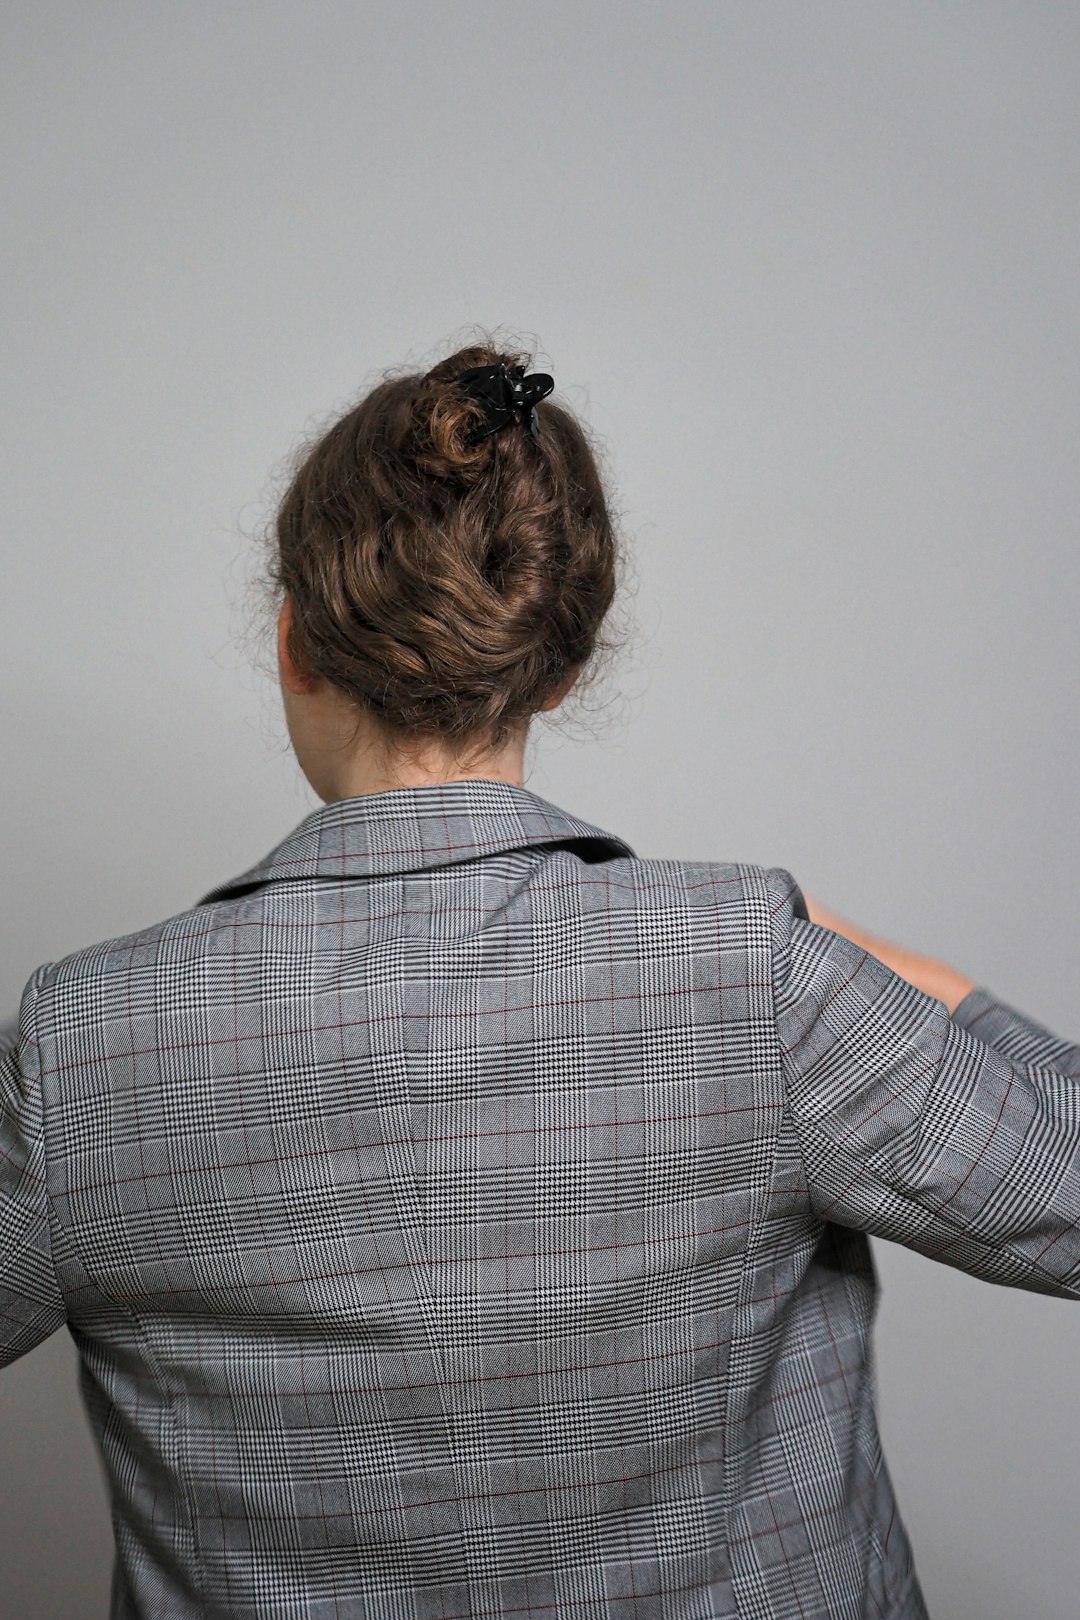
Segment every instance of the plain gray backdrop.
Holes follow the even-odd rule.
[[[175,913],[262,855],[317,804],[291,757],[266,656],[252,641],[249,579],[286,455],[390,366],[430,364],[476,322],[521,336],[602,440],[628,543],[634,635],[587,727],[537,730],[527,785],[627,838],[639,854],[781,864],[822,901],[875,932],[946,959],[1055,1032],[1079,1040],[1077,889],[1078,504],[1080,475],[1080,6],[1063,3],[487,3],[33,3],[6,7],[2,33],[6,285],[3,1013],[39,963]],[[1080,1576],[1080,1313],[1067,1302],[991,1286],[889,1244],[874,1242],[884,1292],[876,1330],[882,1437],[933,1620],[1075,1620]],[[0,1378],[0,1614],[7,1620],[105,1616],[112,1544],[99,1467],[77,1395],[72,1345],[62,1332]]]

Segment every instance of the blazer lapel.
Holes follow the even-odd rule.
[[[207,904],[248,892],[266,883],[284,880],[363,878],[422,871],[481,858],[492,853],[531,846],[567,847],[589,863],[635,854],[624,840],[572,815],[521,786],[479,777],[455,782],[392,790],[334,801],[313,811],[278,845],[252,868],[206,892],[196,904]]]

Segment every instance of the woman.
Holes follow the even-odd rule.
[[[117,1550],[113,1617],[666,1617],[918,1620],[926,1613],[875,1427],[871,1332],[877,1290],[868,1232],[1003,1285],[1080,1298],[1080,1052],[944,964],[901,951],[806,903],[790,872],[743,863],[651,860],[523,787],[527,726],[591,670],[615,585],[616,541],[586,433],[515,355],[477,346],[378,386],[304,454],[275,520],[280,686],[297,759],[322,803],[260,863],[179,916],[38,968],[5,1045],[0,1153],[0,1345],[10,1361],[66,1322],[80,1351],[84,1394],[111,1483]]]

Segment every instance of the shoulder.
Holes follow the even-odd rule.
[[[805,904],[798,883],[786,868],[739,861],[684,860],[633,856],[604,862],[602,869],[611,873],[613,881],[622,882],[647,895],[680,899],[691,905],[758,902],[767,898],[775,906],[794,904],[796,915],[805,915]]]
[[[723,913],[731,922],[737,918],[753,928],[765,929],[781,943],[790,934],[793,918],[807,918],[806,905],[799,885],[788,869],[747,862],[645,858],[633,854],[593,864],[580,863],[569,857],[554,857],[545,865],[550,879],[562,882],[568,869],[573,871],[581,905],[586,908],[631,909],[648,913],[705,917]]]
[[[95,941],[38,967],[23,990],[23,1008],[34,1003],[36,1025],[40,1028],[59,1018],[71,1028],[114,1012],[121,993],[125,1012],[131,1008],[133,991],[141,987],[148,1001],[160,994],[165,976],[173,980],[215,949],[215,937],[231,926],[231,919],[222,912],[239,910],[239,901],[229,908],[201,903],[136,930]]]

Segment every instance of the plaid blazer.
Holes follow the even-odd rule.
[[[66,1322],[80,1352],[83,1394],[110,1481],[117,1549],[113,1617],[628,1620],[919,1620],[926,1612],[875,1426],[871,1332],[878,1286],[867,1234],[889,1239],[997,1284],[1080,1298],[1080,1051],[978,987],[953,1015],[845,938],[811,923],[790,872],[743,863],[639,859],[627,844],[517,786],[479,779],[340,800],[313,811],[264,861],[178,916],[38,968],[6,1033],[0,1105],[0,1355],[10,1361]]]

